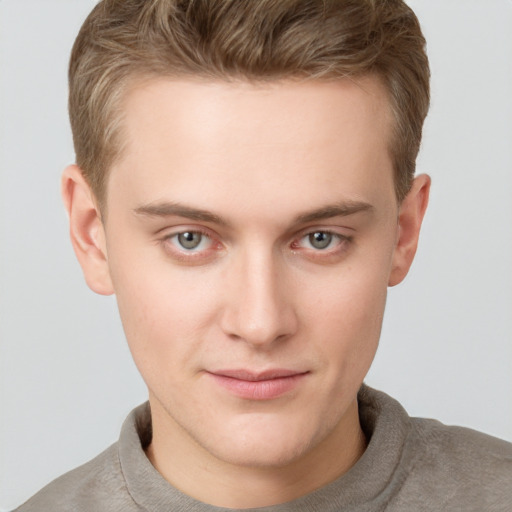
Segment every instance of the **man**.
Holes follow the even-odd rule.
[[[512,449],[508,444],[465,429],[449,428],[429,420],[411,420],[395,400],[362,384],[378,345],[387,288],[403,281],[412,262],[429,193],[430,179],[413,173],[428,103],[428,68],[423,39],[415,16],[402,2],[208,1],[101,1],[83,26],[73,49],[70,68],[70,112],[78,164],[65,170],[61,188],[70,219],[71,240],[89,286],[99,294],[115,293],[129,346],[149,390],[149,402],[130,414],[118,443],[94,460],[50,484],[19,510],[199,510],[264,508],[274,510],[509,510],[511,497]]]

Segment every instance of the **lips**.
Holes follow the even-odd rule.
[[[208,373],[214,383],[230,393],[240,398],[251,400],[271,400],[282,396],[292,391],[298,387],[303,379],[305,379],[309,372],[301,372],[285,369],[272,369],[259,372],[254,372],[243,369],[228,369]]]

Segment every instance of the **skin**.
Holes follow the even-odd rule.
[[[190,496],[214,505],[235,508],[260,507],[292,500],[332,481],[355,465],[367,445],[358,418],[357,393],[377,350],[388,286],[396,285],[406,276],[413,259],[430,186],[428,176],[417,177],[407,198],[399,205],[396,200],[389,149],[391,115],[385,91],[375,76],[353,81],[281,81],[268,84],[157,80],[135,87],[125,98],[124,150],[108,178],[107,207],[103,220],[90,190],[76,165],[65,170],[62,183],[63,197],[70,216],[71,239],[90,288],[101,294],[115,293],[130,349],[149,390],[154,436],[146,455],[167,480]],[[240,396],[224,382],[246,384],[246,378],[225,379],[225,370],[245,370],[260,379],[262,372],[284,370],[297,374],[283,392],[271,397],[262,386],[264,395]]]

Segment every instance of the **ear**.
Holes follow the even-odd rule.
[[[85,279],[88,285],[94,292],[104,295],[110,295],[114,292],[108,266],[105,233],[99,209],[96,203],[94,196],[79,167],[75,165],[71,165],[64,170],[61,181],[61,192],[64,204],[69,217],[71,242],[78,260],[82,268]]]
[[[393,287],[398,284],[406,277],[416,253],[421,225],[428,203],[431,181],[429,176],[425,175],[419,175],[414,181],[411,189],[400,205],[398,223],[398,237],[393,256],[392,267],[388,284]]]

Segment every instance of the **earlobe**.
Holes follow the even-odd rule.
[[[400,283],[406,276],[409,270],[415,255],[418,243],[420,230],[424,216],[428,203],[431,181],[429,176],[425,175],[419,175],[415,179],[409,192],[402,202],[399,212],[398,227],[398,237],[393,256],[392,267],[388,284],[390,286],[394,286]]]
[[[94,292],[104,295],[109,295],[114,293],[108,265],[105,234],[99,210],[92,192],[79,167],[75,165],[71,165],[64,170],[61,181],[61,192],[63,201],[69,217],[70,235],[72,245],[78,260],[82,268],[85,279],[88,285]]]

